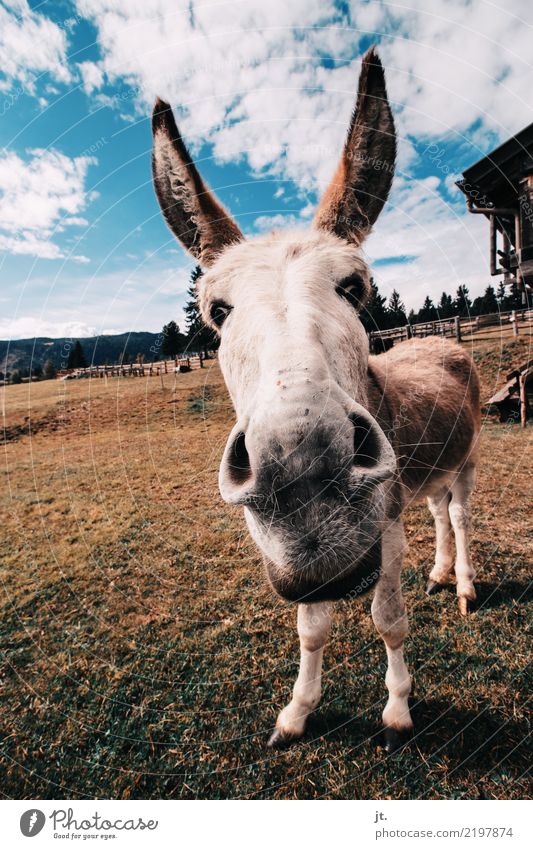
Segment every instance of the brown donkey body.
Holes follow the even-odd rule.
[[[397,345],[385,354],[369,358],[369,408],[389,438],[398,459],[398,468],[403,489],[402,507],[411,500],[430,495],[447,484],[461,467],[475,465],[475,446],[480,424],[479,384],[474,364],[469,355],[459,346],[440,337],[429,337],[407,341]]]
[[[393,175],[396,147],[394,124],[380,60],[372,48],[363,59],[357,99],[340,165],[319,206],[310,232],[280,232],[245,240],[235,222],[206,187],[184,145],[169,106],[158,100],[153,115],[154,148],[153,169],[157,195],[169,227],[205,270],[198,289],[203,319],[220,333],[219,362],[235,408],[236,424],[229,436],[220,467],[219,488],[225,501],[243,507],[248,529],[263,555],[268,581],[283,598],[297,602],[301,663],[291,702],[280,712],[270,745],[282,745],[303,735],[307,717],[320,700],[322,653],[331,626],[332,600],[357,596],[375,587],[371,613],[389,657],[386,681],[389,697],[383,713],[387,750],[397,749],[412,728],[408,702],[410,679],[403,655],[407,621],[400,580],[405,544],[401,511],[415,498],[426,497],[436,525],[436,556],[428,587],[429,594],[455,578],[461,613],[475,597],[474,572],[469,553],[469,500],[474,485],[476,440],[479,430],[478,381],[472,361],[460,347],[440,338],[410,340],[377,357],[369,357],[367,337],[359,318],[368,297],[370,272],[361,248],[388,195]],[[455,560],[452,551],[452,530],[456,541]]]

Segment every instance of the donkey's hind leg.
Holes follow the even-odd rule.
[[[475,485],[475,468],[474,464],[468,464],[461,469],[451,487],[452,495],[448,510],[455,537],[456,551],[455,572],[457,584],[457,593],[461,615],[468,614],[468,603],[476,599],[476,593],[474,585],[475,571],[473,567],[469,549],[471,521],[470,497]]]
[[[445,585],[451,583],[453,572],[452,527],[449,511],[449,506],[451,495],[449,487],[445,486],[427,498],[428,507],[434,519],[436,536],[436,542],[435,565],[430,573],[426,591],[428,595],[435,593]]]

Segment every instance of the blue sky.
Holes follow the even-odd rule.
[[[217,0],[85,0],[37,3],[0,1],[0,338],[157,330],[172,317],[180,322],[192,263],[164,225],[151,187],[149,114],[156,93],[173,103],[181,129],[204,176],[249,235],[276,227],[309,226],[316,201],[336,166],[354,99],[361,53],[376,42],[384,62],[400,140],[398,169],[390,201],[365,247],[381,289],[387,294],[397,287],[408,308],[465,282],[476,295],[488,284],[487,223],[467,214],[454,182],[465,167],[533,119],[530,95],[532,24],[526,0],[511,3],[406,0],[398,4],[320,0],[221,2]]]

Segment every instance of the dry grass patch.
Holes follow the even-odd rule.
[[[408,797],[516,798],[528,794],[529,741],[528,692],[528,466],[525,454],[529,433],[490,422],[484,424],[480,481],[475,500],[475,557],[479,572],[479,605],[470,618],[460,620],[452,591],[428,599],[423,591],[433,555],[433,532],[428,512],[421,505],[408,512],[410,550],[404,581],[412,626],[407,651],[415,682],[414,707],[418,736],[402,757],[385,758],[378,733],[385,696],[383,647],[372,626],[368,597],[358,604],[341,604],[326,658],[324,699],[303,742],[284,753],[265,750],[267,736],[293,685],[298,657],[294,609],[275,598],[265,585],[260,561],[248,538],[240,512],[222,504],[216,486],[218,464],[233,416],[216,363],[206,369],[164,379],[121,379],[14,386],[5,390],[6,429],[11,429],[2,470],[2,792],[9,797],[299,798]],[[518,353],[479,352],[486,397],[497,364]]]

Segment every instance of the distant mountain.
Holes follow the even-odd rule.
[[[104,335],[96,337],[79,338],[88,364],[102,365],[116,363],[122,356],[124,362],[134,361],[138,354],[144,354],[147,362],[161,358],[161,336],[155,333],[143,332],[132,332],[115,335]],[[55,339],[42,337],[28,339],[0,341],[0,372],[6,373],[18,369],[26,369],[42,366],[46,360],[51,359],[57,369],[66,368],[69,352],[77,339],[71,338],[61,338]]]

